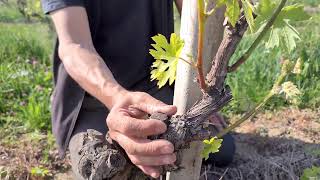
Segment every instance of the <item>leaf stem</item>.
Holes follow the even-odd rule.
[[[198,78],[200,86],[201,89],[205,91],[206,91],[207,87],[204,76],[203,67],[203,47],[204,37],[205,19],[206,21],[204,10],[204,4],[203,0],[198,0],[198,42],[197,63],[196,65],[198,73]]]
[[[205,15],[207,16],[205,17],[208,17],[212,15],[214,12],[215,14],[215,10],[217,9],[213,8],[209,11],[206,11]]]
[[[209,12],[208,9],[208,4],[206,1],[204,4],[204,10],[205,18],[206,18],[210,16],[215,12],[216,8],[217,7],[213,7]]]
[[[233,72],[237,70],[242,64],[246,62],[253,52],[258,46],[262,40],[274,23],[281,11],[284,7],[287,1],[288,0],[282,0],[281,2],[274,13],[265,26],[261,32],[250,47],[245,54],[242,55],[234,64],[229,67],[228,68],[228,72]]]
[[[193,68],[197,69],[196,65],[191,59],[191,63],[190,61],[183,58],[179,57],[179,60],[183,60],[182,61],[188,64]]]

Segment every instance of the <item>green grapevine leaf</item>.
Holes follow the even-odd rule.
[[[273,12],[275,7],[276,7],[276,3],[271,1],[272,0],[260,0],[257,8],[257,12],[259,16],[258,16],[257,20],[259,19],[266,20],[271,16]]]
[[[172,33],[170,39],[170,40],[169,44],[166,38],[166,37],[160,34],[153,37],[152,36],[152,40],[156,43],[151,46],[155,49],[150,49],[149,53],[154,57],[155,61],[152,65],[153,70],[151,72],[151,80],[158,80],[157,84],[160,89],[162,87],[169,81],[170,86],[173,83],[176,77],[176,71],[177,65],[180,55],[181,52],[184,46],[184,41],[178,36],[174,33]]]
[[[291,21],[302,21],[310,19],[310,15],[307,14],[304,10],[304,5],[302,4],[293,4],[295,5],[288,6],[283,9],[279,15],[279,18],[282,19],[287,19]]]
[[[226,3],[226,12],[225,14],[229,21],[232,26],[235,27],[237,21],[238,21],[240,14],[240,8],[238,0],[227,0]]]
[[[304,169],[303,174],[301,177],[301,180],[305,180],[316,179],[320,178],[320,167],[313,166],[310,168]]]
[[[254,29],[254,18],[253,16],[254,8],[253,6],[249,0],[241,0],[242,2],[243,7],[244,11],[244,14],[248,23],[250,30],[253,31]]]
[[[304,10],[304,6],[300,4],[293,4],[295,5],[290,5],[283,8],[273,25],[270,29],[266,36],[265,41],[266,48],[272,49],[280,47],[288,51],[288,52],[292,52],[296,47],[296,40],[301,40],[298,31],[290,24],[293,22],[302,21],[310,19],[310,17]],[[256,12],[258,16],[255,21],[256,27],[260,27],[260,29],[254,29],[258,32],[265,26],[267,22],[271,17],[274,11],[277,7],[277,1],[265,0],[261,0],[259,3],[255,12]]]
[[[226,17],[228,17],[228,20],[230,24],[234,27],[239,18],[241,12],[240,10],[240,6],[238,0],[217,0],[215,8],[218,8],[222,6],[226,6],[225,18]]]
[[[227,3],[225,2],[229,0],[217,0],[216,4],[216,8],[218,8],[226,4]]]
[[[206,161],[209,157],[209,154],[212,153],[220,152],[219,151],[219,147],[220,149],[223,140],[222,139],[218,139],[215,137],[214,137],[209,140],[205,140],[203,141],[204,143],[204,148],[202,152],[202,156]]]

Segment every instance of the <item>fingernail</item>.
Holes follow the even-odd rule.
[[[161,153],[166,154],[172,153],[174,150],[172,147],[173,146],[165,146],[161,149]]]

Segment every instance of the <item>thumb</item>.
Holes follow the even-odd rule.
[[[166,114],[166,115],[170,116],[174,115],[177,111],[177,110],[176,106],[170,105],[168,105],[156,99],[149,95],[147,96],[145,96],[143,101],[138,102],[132,106],[130,107],[133,107],[149,114],[153,114],[157,112]]]

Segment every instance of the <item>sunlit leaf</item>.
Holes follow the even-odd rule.
[[[170,42],[167,41],[166,37],[160,34],[153,37],[152,36],[152,40],[156,43],[152,45],[154,49],[150,49],[150,54],[154,57],[155,61],[152,65],[153,70],[151,72],[151,80],[158,80],[157,84],[160,89],[162,87],[169,81],[170,86],[175,81],[177,64],[182,50],[184,45],[184,42],[180,37],[173,33],[170,38]]]
[[[218,7],[225,6],[226,8],[225,17],[229,18],[228,19],[228,22],[234,27],[239,18],[241,12],[240,10],[240,6],[238,0],[217,0],[215,8],[220,8]]]
[[[202,152],[202,156],[206,161],[209,157],[209,154],[219,152],[220,147],[221,147],[223,139],[222,141],[222,139],[218,139],[215,137],[214,137],[209,140],[205,140],[203,141],[204,145],[204,148]]]

